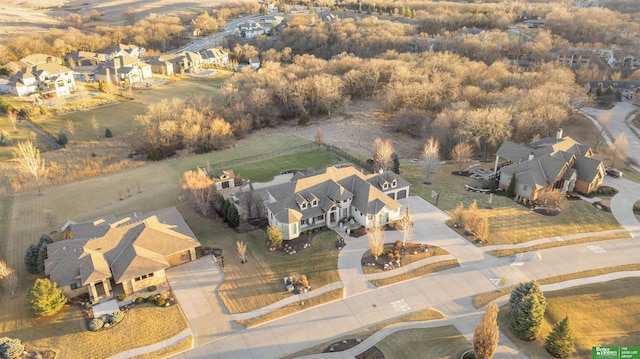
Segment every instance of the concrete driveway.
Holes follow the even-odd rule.
[[[171,268],[166,271],[166,275],[176,298],[181,306],[191,328],[194,338],[194,346],[200,346],[228,335],[242,327],[232,321],[231,316],[222,302],[217,295],[217,289],[224,279],[224,274],[218,265],[212,261],[212,256],[206,256],[192,262]]]

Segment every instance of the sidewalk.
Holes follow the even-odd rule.
[[[595,236],[604,236],[608,235],[629,233],[628,229],[614,229],[616,230],[611,230],[596,232],[579,233],[553,237],[539,239],[531,241],[513,244],[496,245],[480,247],[481,250],[488,252],[496,250],[511,249],[519,249],[531,247],[552,242],[559,242]]]

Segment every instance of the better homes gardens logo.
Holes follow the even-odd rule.
[[[631,347],[609,346],[599,346],[597,347],[592,347],[592,359],[640,359],[640,347]]]

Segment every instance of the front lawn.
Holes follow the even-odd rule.
[[[376,347],[383,352],[385,359],[394,359],[417,358],[424,357],[427,352],[429,358],[459,358],[466,351],[471,349],[471,345],[461,333],[452,325],[442,326],[442,327],[419,329],[409,329],[396,332],[386,337],[376,344]]]
[[[66,305],[61,312],[49,318],[26,318],[32,325],[28,328],[3,330],[3,336],[18,338],[31,349],[55,349],[58,358],[105,358],[130,349],[141,347],[171,338],[189,327],[179,306],[159,307],[149,304],[144,304],[140,306],[135,306],[127,312],[123,321],[111,328],[103,329],[97,332],[88,332],[87,319],[79,305]]]
[[[640,332],[636,329],[640,328],[640,278],[628,278],[606,282],[581,286],[553,292],[545,293],[548,304],[541,332],[535,341],[525,341],[515,338],[509,327],[509,310],[508,305],[501,307],[498,319],[501,332],[508,336],[515,345],[530,358],[554,358],[545,350],[544,341],[551,330],[553,324],[561,320],[568,314],[574,332],[576,351],[570,358],[586,358],[591,357],[591,347],[603,345],[630,346],[640,344]]]
[[[449,212],[462,202],[466,209],[475,199],[478,205],[480,218],[484,216],[489,217],[490,231],[488,245],[520,243],[538,239],[578,233],[603,231],[622,228],[611,214],[598,210],[586,201],[569,201],[566,208],[559,216],[545,216],[534,212],[529,209],[502,195],[494,195],[491,209],[487,209],[489,196],[485,194],[469,192],[464,189],[464,185],[469,183],[471,179],[467,177],[453,175],[452,172],[457,171],[457,165],[443,164],[438,167],[437,172],[432,174],[430,180],[433,184],[425,185],[423,171],[420,163],[402,163],[403,172],[402,176],[412,184],[411,192],[420,196],[435,205],[436,198],[432,198],[432,189],[439,194],[438,207]],[[493,167],[491,163],[482,163],[485,168]]]

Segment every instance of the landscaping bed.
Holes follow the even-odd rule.
[[[385,244],[383,252],[376,260],[370,251],[365,252],[362,257],[361,262],[364,274],[378,273],[385,270],[389,270],[403,266],[409,265],[409,264],[426,258],[449,253],[438,247],[428,245],[419,243],[414,243],[410,242],[405,244],[405,246],[399,250],[400,255],[400,259],[399,263],[395,263],[396,259],[390,262],[390,253],[392,256],[397,244]]]

